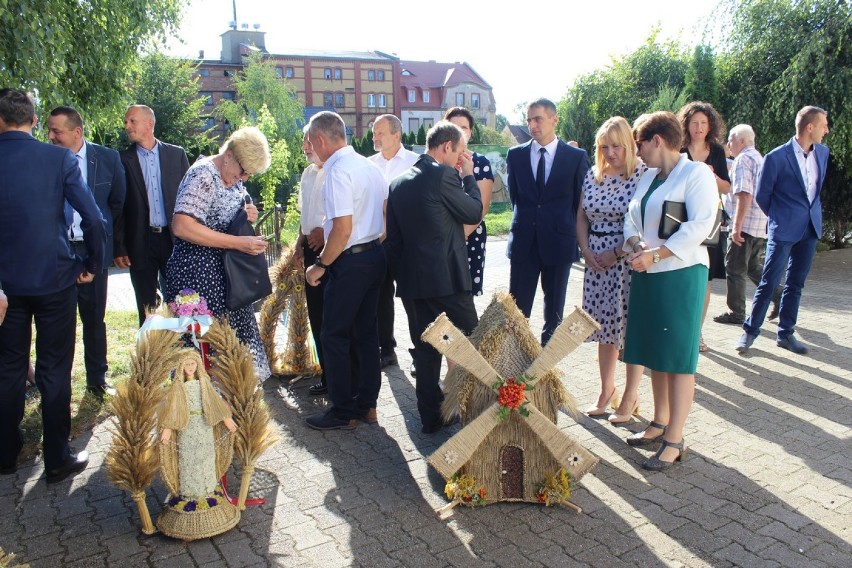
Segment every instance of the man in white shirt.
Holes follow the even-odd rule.
[[[322,189],[325,175],[324,164],[316,155],[309,139],[306,124],[304,131],[302,149],[309,163],[301,176],[299,197],[300,223],[298,240],[294,249],[294,256],[303,259],[305,267],[313,265],[325,244],[323,229],[325,217],[325,203]],[[325,288],[325,279],[322,279],[318,286],[307,286],[305,292],[309,319],[319,362],[322,372],[320,382],[309,387],[309,393],[315,396],[327,394],[327,385],[321,338],[323,307],[323,299]]]
[[[325,178],[323,189],[325,204],[325,218],[323,230],[326,237],[325,244],[318,258],[305,272],[308,285],[317,286],[322,278],[326,278],[321,339],[329,397],[332,404],[327,412],[309,417],[307,423],[309,427],[320,430],[353,429],[359,419],[372,423],[376,422],[376,406],[381,380],[377,319],[379,289],[387,271],[385,254],[380,242],[384,229],[384,210],[389,189],[379,171],[365,158],[356,153],[346,140],[344,122],[337,113],[323,111],[313,116],[308,126],[308,138],[317,157],[324,162]],[[357,385],[353,379],[354,370],[349,348],[357,356]]]
[[[401,142],[402,126],[400,119],[390,113],[378,117],[372,126],[374,148],[377,153],[369,158],[382,172],[385,182],[389,186],[391,181],[414,165],[419,156],[415,153],[404,148]],[[379,297],[378,320],[381,367],[399,364],[395,353],[396,341],[393,334],[394,326],[394,283],[389,271],[383,282]],[[412,346],[416,342],[412,334]]]

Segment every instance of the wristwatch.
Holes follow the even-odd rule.
[[[654,249],[650,252],[652,252],[652,259],[655,264],[660,262],[661,261],[661,257],[659,253],[658,249]]]
[[[318,256],[314,263],[314,265],[326,270],[329,268],[329,265],[323,264]]]

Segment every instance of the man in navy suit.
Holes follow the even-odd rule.
[[[123,211],[114,219],[115,251],[115,264],[120,268],[129,268],[136,299],[140,325],[144,322],[146,310],[156,308],[159,277],[165,281],[166,264],[173,250],[173,239],[170,228],[179,185],[189,166],[187,155],[182,147],[161,142],[154,136],[155,116],[152,109],[144,105],[132,105],[125,115],[125,131],[132,145],[121,153],[121,161],[126,172],[127,192]]]
[[[27,371],[34,319],[36,328],[36,382],[41,394],[44,460],[47,483],[55,483],[85,468],[88,462],[88,452],[72,453],[68,443],[70,431],[71,370],[73,361],[76,323],[77,284],[89,282],[103,269],[106,236],[103,218],[91,193],[84,183],[75,157],[69,150],[37,141],[30,134],[36,122],[33,101],[26,93],[12,89],[0,89],[0,248],[0,285],[8,298],[8,307],[0,329],[0,474],[14,474],[18,455],[23,445],[20,423],[23,418]],[[66,200],[80,214],[86,257],[82,262],[75,254],[69,240],[65,209]]]
[[[47,120],[48,136],[51,143],[68,149],[75,155],[83,179],[92,193],[104,219],[107,238],[104,264],[91,283],[80,285],[77,291],[77,303],[83,328],[84,357],[86,372],[87,390],[101,400],[105,394],[114,395],[115,389],[106,383],[107,361],[107,338],[105,320],[107,296],[108,264],[113,257],[113,219],[120,214],[125,200],[126,184],[124,168],[116,151],[85,140],[83,136],[83,119],[77,110],[69,106],[61,106],[54,109]],[[73,214],[68,234],[77,256],[83,256],[85,248],[80,215],[68,206],[65,212]]]
[[[829,154],[828,148],[820,143],[829,130],[826,110],[808,105],[796,113],[796,135],[785,144],[771,151],[765,158],[758,181],[755,199],[768,218],[768,243],[762,276],[753,299],[750,314],[743,324],[744,333],[735,344],[735,349],[741,353],[746,352],[754,342],[763,323],[773,293],[786,267],[786,282],[781,298],[777,336],[777,345],[798,354],[806,354],[808,350],[794,335],[802,290],[814,257],[817,243],[822,234],[822,215],[820,193],[825,177]]]
[[[557,113],[554,103],[546,99],[538,99],[529,104],[527,110],[527,124],[532,138],[530,142],[511,148],[507,155],[508,190],[513,207],[513,217],[509,235],[507,255],[510,259],[510,292],[524,315],[529,319],[540,276],[544,299],[544,326],[542,332],[542,345],[546,344],[562,319],[570,269],[573,262],[579,260],[575,223],[581,196],[582,184],[589,167],[588,157],[585,151],[570,146],[556,137]]]

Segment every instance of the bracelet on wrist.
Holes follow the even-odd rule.
[[[315,260],[314,265],[326,270],[330,267],[327,265],[321,262],[320,258],[319,257]]]

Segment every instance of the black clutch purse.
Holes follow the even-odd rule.
[[[272,290],[267,261],[265,254],[251,255],[232,249],[224,249],[223,254],[223,261],[226,284],[226,292],[225,303],[228,310],[236,310],[249,305],[271,294]],[[239,236],[255,236],[254,230],[248,221],[246,212],[242,207],[232,220],[227,230],[228,234]]]
[[[658,237],[662,239],[667,239],[673,235],[679,228],[682,223],[687,220],[687,212],[685,203],[673,201],[664,201],[662,215],[658,232]],[[713,227],[710,233],[700,245],[714,247],[719,245],[719,236],[721,227],[723,220],[723,209],[718,208]]]

